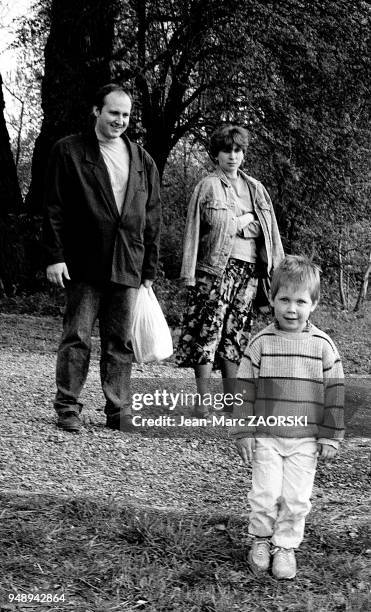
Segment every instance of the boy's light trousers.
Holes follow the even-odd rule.
[[[286,548],[297,548],[303,539],[305,522],[305,518],[311,508],[310,498],[312,490],[317,461],[317,444],[315,438],[300,438],[262,437],[256,439],[256,446],[252,469],[252,488],[248,496],[251,508],[249,528],[249,533],[261,537],[270,537],[274,546]]]

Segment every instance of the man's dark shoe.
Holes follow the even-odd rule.
[[[138,428],[133,425],[132,419],[133,419],[132,415],[128,414],[124,415],[120,414],[114,415],[107,415],[106,427],[115,430],[126,432],[132,432],[137,430]]]
[[[79,417],[74,411],[68,411],[70,412],[65,412],[58,415],[57,427],[65,430],[65,431],[77,433],[80,431],[82,425]]]

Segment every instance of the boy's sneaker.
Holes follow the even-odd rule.
[[[82,425],[79,417],[77,413],[73,411],[68,411],[58,415],[57,426],[62,429],[69,432],[78,433],[80,430]]]
[[[287,549],[279,547],[276,547],[272,552],[273,557],[272,572],[275,577],[279,579],[293,579],[296,575],[296,562],[295,553],[293,549]]]
[[[248,557],[249,563],[251,567],[254,571],[260,572],[264,572],[269,569],[270,561],[270,543],[269,539],[265,538],[255,538],[251,547]]]

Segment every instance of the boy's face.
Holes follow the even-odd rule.
[[[288,332],[301,332],[305,327],[310,315],[315,309],[318,302],[313,302],[308,290],[304,287],[286,286],[288,287],[280,287],[274,299],[269,301],[274,309],[275,315],[281,330]]]

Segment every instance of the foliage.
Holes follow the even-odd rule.
[[[44,0],[43,4],[37,7],[31,6],[27,14],[20,17],[15,21],[16,37],[11,46],[11,50],[16,58],[16,68],[5,75],[5,79],[11,102],[6,109],[6,119],[10,131],[13,154],[15,158],[20,186],[23,196],[27,194],[30,182],[32,153],[35,140],[40,129],[42,120],[41,95],[41,87],[44,69],[43,56],[50,20],[50,2]]]
[[[3,82],[0,74],[0,158],[2,166],[2,170],[0,176],[0,218],[5,219],[7,215],[15,214],[19,212],[22,204],[22,200],[17,178],[16,169],[10,146],[9,135],[4,115],[4,109],[5,105],[2,86]]]
[[[362,2],[349,3],[341,1],[326,3],[317,0],[313,2],[288,2],[271,6],[270,18],[262,36],[275,88],[270,90],[261,90],[258,102],[261,116],[255,127],[257,150],[250,153],[249,162],[264,178],[271,191],[279,214],[280,225],[288,251],[304,250],[313,255],[325,266],[337,267],[336,245],[340,228],[356,222],[366,221],[366,203],[369,187],[366,170],[369,114],[366,103],[369,93],[367,77],[370,65],[367,53],[367,28],[368,6]],[[332,249],[327,248],[330,241]]]
[[[168,159],[164,181],[165,219],[173,206],[174,223],[165,222],[163,257],[166,274],[172,276],[180,264],[179,246],[182,241],[184,212],[179,214],[178,204],[189,191],[184,185],[185,180],[193,186],[201,174],[194,164],[182,172],[183,158],[169,152],[183,133],[204,143],[210,130],[221,120],[237,121],[249,127],[253,142],[247,156],[247,171],[264,182],[271,192],[286,248],[288,252],[305,252],[319,262],[332,285],[339,273],[339,235],[343,230],[350,235],[354,226],[366,226],[370,219],[366,212],[366,203],[369,190],[366,174],[369,136],[368,83],[367,27],[369,11],[366,3],[359,1],[350,4],[342,0],[330,3],[289,1],[284,3],[248,2],[220,6],[208,1],[201,16],[199,2],[180,3],[169,0],[158,4],[125,2],[125,19],[119,25],[115,62],[116,76],[134,79],[141,114],[136,115],[136,125],[144,131],[144,142],[162,168],[164,158]],[[346,244],[346,249],[353,249],[352,265],[346,264],[347,283],[356,293],[361,271],[367,258],[367,238],[363,230],[353,245]],[[177,193],[168,188],[168,173],[175,178]]]
[[[13,295],[17,289],[17,285],[21,279],[22,271],[24,260],[24,245],[21,237],[20,222],[16,215],[0,216],[0,295]]]
[[[205,152],[194,139],[184,138],[179,141],[170,154],[163,176],[161,194],[162,194],[163,216],[161,251],[161,260],[166,277],[170,279],[178,278],[180,272],[182,253],[183,236],[189,199],[196,184],[207,172],[212,166]]]
[[[320,263],[329,286],[334,287],[343,272],[351,304],[369,257],[367,227],[371,218],[366,207],[370,192],[367,171],[369,148],[369,58],[367,53],[369,37],[369,4],[363,1],[287,0],[283,3],[242,0],[233,3],[214,0],[160,0],[156,2],[129,0],[92,1],[88,2],[39,0],[35,18],[24,18],[19,41],[26,47],[29,59],[24,78],[29,79],[30,64],[34,61],[36,88],[42,74],[41,53],[48,30],[43,96],[44,122],[34,153],[32,186],[27,199],[28,211],[40,212],[42,180],[50,145],[57,138],[82,127],[92,89],[112,78],[132,84],[135,101],[131,132],[153,155],[163,176],[164,222],[162,261],[166,276],[173,278],[179,271],[186,204],[193,187],[207,168],[206,157],[201,151],[214,127],[224,120],[241,123],[251,131],[251,142],[245,166],[248,173],[264,182],[272,197],[287,252],[306,252]],[[29,53],[31,43],[36,49],[36,57]]]
[[[344,242],[347,283],[353,296],[357,293],[361,273],[367,263],[369,248],[367,231],[371,216],[367,207],[370,191],[367,168],[369,132],[369,111],[367,104],[369,93],[369,61],[367,53],[367,25],[368,9],[365,3],[334,2],[330,4],[318,2],[256,3],[248,8],[251,13],[247,28],[259,46],[259,62],[248,56],[258,73],[260,85],[251,99],[251,86],[247,91],[246,82],[236,92],[236,101],[244,100],[244,105],[231,105],[229,118],[249,125],[253,142],[247,154],[247,172],[260,179],[269,187],[276,210],[287,252],[305,252],[321,264],[329,285],[336,280],[339,273],[339,237],[343,231],[349,238]],[[265,25],[254,29],[252,23],[258,24]]]
[[[171,150],[182,137],[194,132],[205,135],[205,129],[219,121],[222,115],[226,117],[236,103],[236,90],[243,71],[250,73],[257,50],[250,44],[246,26],[248,15],[245,2],[238,0],[233,3],[221,3],[217,0],[188,0],[184,2],[169,0],[153,3],[146,1],[140,2],[130,1],[122,3],[123,19],[118,25],[118,36],[114,66],[116,78],[133,81],[137,94],[140,110],[139,118],[144,132],[144,144],[156,160],[161,174]],[[250,62],[246,62],[247,51],[251,57]]]

